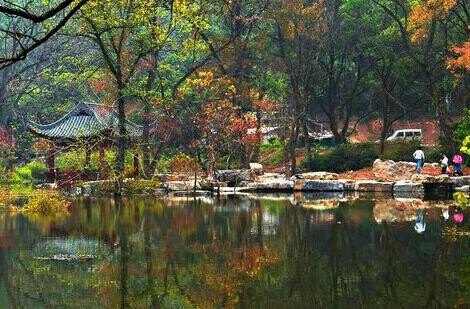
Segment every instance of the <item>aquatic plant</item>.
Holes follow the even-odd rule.
[[[462,209],[466,208],[468,206],[469,202],[469,198],[465,193],[461,192],[456,192],[453,194],[453,198],[457,205]]]

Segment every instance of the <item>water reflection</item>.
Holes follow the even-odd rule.
[[[417,233],[420,234],[424,233],[426,228],[426,223],[424,219],[423,209],[418,209],[417,213],[417,217],[416,222],[414,228]]]
[[[444,228],[467,232],[470,227],[465,220],[457,227],[453,221],[441,221],[441,207],[449,204],[409,200],[371,199],[367,200],[318,196],[295,196],[269,195],[265,197],[255,196],[208,198],[169,198],[158,200],[147,198],[121,199],[85,199],[76,201],[71,214],[65,221],[50,222],[0,214],[0,307],[44,307],[102,308],[129,307],[135,308],[238,307],[290,307],[294,308],[351,307],[371,307],[463,306],[470,305],[468,273],[469,258],[467,254],[470,245],[467,238],[443,233]],[[425,209],[426,233],[418,236],[410,227],[412,221],[424,222],[416,209]],[[334,203],[334,207],[320,207],[326,201]],[[411,207],[413,214],[409,214],[406,205]]]
[[[455,212],[454,215],[454,219],[457,224],[461,224],[462,223],[464,219],[464,215],[462,209],[459,207],[457,207]]]

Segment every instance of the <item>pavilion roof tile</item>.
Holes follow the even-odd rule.
[[[57,121],[46,125],[37,123],[30,121],[29,128],[32,132],[47,139],[58,140],[76,140],[89,138],[104,134],[116,134],[118,130],[118,115],[111,106],[102,105],[91,103],[80,102],[68,113]],[[126,127],[129,135],[134,138],[142,136],[143,131],[142,127],[130,121],[126,121]]]

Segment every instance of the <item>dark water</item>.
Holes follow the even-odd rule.
[[[370,200],[310,202],[308,198],[301,198],[304,207],[300,207],[290,195],[285,198],[243,198],[158,200],[150,198],[113,199],[87,199],[76,201],[69,217],[47,218],[16,216],[0,213],[0,308],[7,308],[193,308],[243,307],[248,308],[420,308],[470,307],[470,242],[468,217],[459,226],[454,222],[452,208],[449,220],[445,221],[441,214],[447,205],[443,203],[425,203],[418,201]],[[424,208],[425,232],[420,235],[414,230],[416,208]]]

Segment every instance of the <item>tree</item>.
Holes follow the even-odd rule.
[[[451,122],[446,104],[451,88],[447,81],[448,75],[445,69],[445,58],[448,53],[450,42],[459,38],[458,31],[452,31],[455,25],[461,29],[459,21],[452,23],[451,19],[462,19],[460,15],[449,14],[456,11],[457,7],[465,12],[466,6],[465,1],[445,0],[427,0],[417,4],[395,0],[385,2],[374,0],[376,4],[384,10],[394,21],[400,33],[404,48],[408,55],[420,69],[421,74],[418,79],[423,83],[423,89],[426,96],[426,100],[430,102],[434,109],[439,125],[441,134],[449,144],[452,150],[455,151],[456,146],[450,124]]]
[[[24,60],[29,53],[43,44],[61,29],[65,26],[68,21],[89,1],[87,0],[65,0],[60,2],[54,7],[44,10],[44,5],[36,5],[32,2],[14,3],[5,0],[5,5],[0,5],[0,31],[3,36],[2,40],[11,41],[19,47],[0,54],[0,70],[20,60]],[[9,26],[14,23],[14,28]],[[47,23],[52,22],[52,24]]]
[[[188,81],[186,86],[193,90],[191,94],[200,99],[201,110],[193,116],[193,120],[197,127],[199,132],[198,137],[194,142],[194,146],[204,151],[207,159],[207,172],[210,177],[214,175],[217,162],[221,153],[227,154],[227,168],[229,168],[229,163],[233,152],[237,145],[246,146],[258,143],[259,136],[255,130],[256,124],[256,119],[252,113],[240,113],[240,107],[233,104],[231,99],[236,95],[237,91],[231,80],[225,77],[216,78],[211,71],[205,72],[198,72],[196,76]]]
[[[273,43],[273,56],[278,66],[276,69],[283,72],[287,76],[289,97],[287,103],[287,114],[288,120],[286,124],[289,138],[286,146],[285,157],[290,159],[290,173],[295,175],[297,168],[296,150],[299,135],[307,118],[307,109],[312,98],[312,85],[317,77],[315,73],[316,63],[318,56],[317,44],[321,44],[317,34],[325,32],[325,25],[322,14],[324,2],[307,4],[303,1],[281,1],[270,7],[270,17],[272,21]]]

